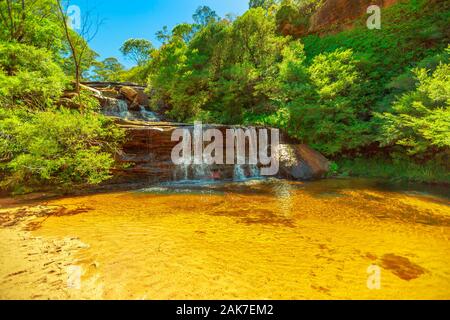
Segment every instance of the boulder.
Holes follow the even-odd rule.
[[[143,89],[137,88],[133,88],[128,86],[124,86],[120,88],[120,93],[125,97],[128,102],[130,111],[140,111],[140,106],[148,107],[149,105],[149,100],[147,95],[145,94]]]
[[[145,90],[140,89],[136,89],[137,93],[137,95],[134,101],[134,103],[136,103],[140,105],[141,106],[148,107],[149,105],[149,100],[148,95],[143,91]]]
[[[279,151],[279,163],[280,167],[279,172],[279,177],[296,180],[311,180],[324,178],[329,169],[330,163],[323,155],[304,144],[299,145],[285,144],[281,144]]]
[[[118,90],[117,90],[113,88],[102,88],[98,90],[100,90],[103,96],[110,98],[118,99],[120,95]]]
[[[124,86],[120,88],[120,93],[131,103],[133,102],[138,94],[138,92],[133,88],[128,86]]]

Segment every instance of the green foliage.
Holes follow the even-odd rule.
[[[145,64],[147,65],[140,66],[136,66],[128,70],[123,70],[125,71],[120,72],[120,75],[119,80],[122,82],[131,82],[143,85],[146,85],[149,74],[150,64]]]
[[[450,170],[432,161],[419,164],[407,158],[393,159],[386,159],[385,157],[377,156],[379,157],[366,158],[344,159],[339,159],[337,163],[339,167],[337,172],[342,176],[348,176],[361,177],[378,178],[392,181],[405,182],[435,183],[450,184]]]
[[[307,32],[309,26],[310,18],[322,4],[324,0],[283,0],[279,6],[276,12],[276,18],[277,30],[283,34],[288,35],[298,35],[298,33],[303,34]]]
[[[27,45],[15,43],[0,43],[0,103],[5,106],[10,106],[18,104],[23,104],[35,108],[42,108],[50,104],[60,96],[67,80],[61,69],[53,60],[52,54],[44,49],[39,49],[35,47]]]
[[[124,67],[115,57],[111,57],[99,62],[95,62],[92,72],[91,79],[95,81],[100,81],[109,82],[120,81],[122,73],[124,72]]]
[[[304,64],[306,58],[303,51],[303,46],[299,44],[294,44],[283,51],[284,59],[280,66],[280,75],[284,96],[284,108],[289,111],[290,119],[285,128],[289,134],[311,145],[327,155],[333,155],[348,150],[360,147],[370,142],[371,134],[370,124],[365,119],[367,112],[365,106],[355,104],[359,96],[362,83],[361,77],[351,50],[341,50],[316,56],[309,67]]]
[[[373,117],[375,113],[390,112],[397,96],[414,89],[417,81],[412,71],[414,66],[435,69],[443,60],[448,59],[448,54],[441,51],[449,39],[445,30],[449,12],[448,2],[410,1],[392,6],[383,11],[383,26],[381,30],[368,30],[363,17],[352,30],[324,36],[308,36],[298,41],[277,34],[283,21],[296,26],[306,23],[311,15],[322,5],[323,1],[303,1],[285,1],[275,4],[269,1],[251,1],[250,10],[234,21],[210,21],[194,32],[193,36],[183,37],[181,32],[167,34],[163,46],[155,54],[150,69],[149,86],[156,109],[179,121],[191,121],[195,119],[212,122],[235,124],[239,123],[269,125],[284,129],[291,136],[311,145],[328,156],[336,157],[342,154],[357,154],[374,148],[381,151],[384,146],[377,144],[379,132],[388,118]],[[434,116],[434,120],[444,133],[446,129]],[[273,9],[267,10],[269,3]],[[429,135],[437,134],[434,130]],[[442,140],[439,134],[436,139]]]
[[[138,65],[141,66],[150,60],[152,51],[155,50],[151,42],[147,40],[143,39],[129,39],[125,41],[120,50],[123,55],[128,58],[134,62]]]
[[[338,174],[339,170],[339,165],[335,162],[331,162],[329,168],[328,176],[329,174],[329,176],[333,176],[337,174]]]
[[[193,15],[193,19],[195,23],[201,26],[205,26],[218,20],[219,20],[219,17],[214,10],[207,6],[200,6]]]
[[[4,0],[0,2],[0,40],[8,42],[16,42],[33,46],[39,48],[43,48],[52,52],[55,56],[67,50],[66,45],[63,40],[63,31],[60,26],[57,16],[55,14],[57,11],[56,1],[52,0],[36,0],[30,1]]]
[[[249,8],[256,8],[260,7],[266,10],[270,9],[271,7],[276,5],[278,1],[276,0],[250,0],[249,3]]]
[[[387,145],[399,145],[405,147],[409,155],[426,155],[444,152],[449,156],[450,146],[450,64],[440,64],[432,74],[428,74],[427,69],[415,69],[414,73],[419,81],[416,89],[405,94],[398,99],[394,104],[391,112],[378,115],[382,122],[382,142]]]
[[[356,21],[352,29],[323,36],[311,35],[302,38],[308,60],[309,62],[316,56],[322,53],[332,52],[338,49],[352,49],[356,58],[360,61],[361,70],[363,77],[369,80],[364,89],[363,99],[370,99],[373,111],[388,111],[396,95],[403,90],[411,88],[411,75],[404,74],[421,62],[442,52],[450,41],[448,30],[448,23],[450,16],[450,2],[443,0],[411,0],[400,2],[382,11],[382,26],[380,30],[368,30],[366,26],[367,15]],[[392,82],[398,80],[397,84]]]
[[[103,81],[130,81],[148,85],[152,107],[174,120],[187,122],[195,120],[233,124],[259,124],[282,128],[292,137],[311,145],[329,157],[338,158],[368,153],[392,158],[391,162],[381,169],[380,176],[395,175],[395,169],[414,180],[427,181],[440,174],[449,162],[449,52],[443,51],[450,41],[448,30],[450,2],[442,0],[405,0],[383,10],[382,30],[367,30],[365,16],[355,22],[353,28],[345,31],[333,30],[327,35],[305,35],[308,31],[310,18],[323,2],[319,0],[249,1],[251,9],[237,19],[221,19],[208,7],[199,7],[193,17],[195,24],[182,23],[170,30],[165,26],[156,36],[163,44],[156,50],[148,40],[130,38],[121,48],[122,53],[138,64],[126,72],[114,57],[97,63],[97,54],[89,48],[84,37],[70,29],[69,39],[75,47],[75,63],[70,54],[68,39],[64,40],[63,25],[56,14],[55,0],[37,0],[22,6],[22,1],[4,0],[0,4],[3,14],[0,18],[0,126],[1,174],[9,187],[31,185],[42,183],[60,185],[84,183],[97,183],[107,178],[113,163],[111,156],[123,136],[102,117],[94,113],[99,102],[84,90],[68,104],[81,106],[78,111],[56,110],[51,107],[61,95],[66,79],[60,67],[68,74]],[[284,35],[303,36],[299,40]]]
[[[281,50],[287,39],[275,35],[275,27],[273,19],[268,19],[263,8],[251,9],[232,23],[224,20],[216,22],[212,21],[200,29],[188,43],[181,35],[173,33],[167,43],[154,54],[149,80],[149,88],[152,92],[153,104],[172,118],[181,121],[199,119],[227,123],[240,123],[246,113],[274,110],[269,98],[278,90],[273,84],[276,78],[276,66],[281,56]]]
[[[20,108],[12,109],[0,108],[0,169],[5,178],[2,182],[2,187],[10,189],[43,184],[68,187],[77,184],[97,184],[109,178],[109,173],[114,163],[111,154],[117,151],[120,142],[123,138],[123,132],[117,128],[106,118],[90,112],[82,114],[78,112],[64,109],[32,112]]]
[[[70,44],[75,47],[76,61],[79,65],[77,74],[87,77],[87,71],[96,59],[97,54],[88,47],[87,40],[83,36],[69,29],[70,45],[65,35],[63,25],[58,14],[58,2],[53,0],[44,0],[24,1],[6,0],[0,2],[0,175],[2,188],[24,192],[43,185],[68,187],[81,184],[96,184],[109,178],[111,169],[115,162],[113,157],[124,137],[124,132],[104,117],[96,113],[99,108],[99,101],[93,97],[91,93],[83,90],[71,99],[59,100],[69,80],[65,73],[75,75],[75,63],[71,56]],[[107,59],[97,71],[99,77],[110,78],[119,71],[115,60]],[[75,107],[80,110],[57,109],[53,106],[61,104]]]

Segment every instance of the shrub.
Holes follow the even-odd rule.
[[[55,99],[59,98],[64,88],[67,79],[61,69],[53,60],[52,54],[44,49],[40,49],[27,45],[15,43],[0,43],[0,103],[5,106],[11,106],[20,104],[35,108],[42,108],[51,104]]]
[[[67,187],[78,184],[97,184],[109,178],[109,173],[114,164],[114,160],[112,156],[117,150],[124,136],[122,131],[116,127],[106,118],[92,112],[81,113],[67,109],[40,111],[31,112],[23,108],[16,108],[12,109],[0,108],[0,170],[6,178],[1,183],[3,188],[12,189],[31,187],[42,184]]]
[[[361,76],[357,68],[357,63],[351,50],[337,50],[333,52],[321,54],[315,57],[311,65],[307,67],[303,63],[305,59],[302,47],[295,46],[284,52],[284,60],[280,68],[281,81],[286,93],[286,107],[289,111],[290,117],[287,127],[289,134],[311,145],[327,155],[335,155],[349,149],[359,148],[369,143],[371,136],[371,125],[366,119],[367,110],[364,105],[356,104],[362,84]]]
[[[420,68],[414,70],[418,83],[416,89],[406,93],[399,98],[392,107],[392,111],[376,115],[383,121],[381,142],[386,145],[398,145],[404,147],[409,155],[421,157],[426,157],[431,154],[442,153],[449,154],[450,140],[450,64],[440,64],[433,73],[429,74],[426,69]]]

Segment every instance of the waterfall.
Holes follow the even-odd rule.
[[[250,172],[250,177],[253,178],[258,178],[262,177],[260,175],[260,170],[258,166],[254,164],[253,164],[249,166]]]
[[[194,143],[192,139],[196,137],[195,126],[184,128],[183,141],[188,143],[189,149],[183,148],[183,161],[178,161],[173,171],[172,176],[174,181],[190,181],[194,182],[203,181],[213,181],[217,180],[228,181],[245,181],[261,177],[258,164],[248,162],[254,162],[251,156],[247,154],[250,151],[244,153],[240,152],[235,153],[235,164],[225,164],[221,163],[209,164],[205,163],[206,159],[195,159],[198,161],[193,161],[195,156],[201,156],[200,152],[204,152],[207,142],[203,141],[203,147],[198,151],[199,145]],[[200,132],[200,139],[202,136]]]
[[[179,181],[200,181],[211,180],[211,173],[210,169],[208,165],[190,165],[182,164],[177,166],[175,172],[174,176],[174,180]]]
[[[189,173],[190,165],[184,164],[179,164],[181,165],[177,165],[176,169],[174,172],[174,180],[177,181],[188,181],[189,179]]]
[[[244,165],[235,164],[234,167],[233,176],[233,180],[236,181],[242,181],[246,180],[245,170]]]
[[[211,178],[211,169],[209,165],[203,163],[203,164],[198,165],[194,165],[192,166],[193,170],[193,176],[194,180],[210,180]]]
[[[147,110],[144,106],[140,106],[140,114],[143,120],[150,121],[160,121],[159,117],[153,112]]]
[[[104,97],[105,101],[106,101],[105,106],[103,109],[103,113],[108,116],[112,116],[121,118],[127,120],[137,120],[146,121],[159,122],[160,120],[158,116],[153,112],[147,110],[144,106],[140,106],[140,111],[129,111],[127,102],[124,100],[112,98],[108,98]]]
[[[128,105],[126,101],[118,99],[112,98],[105,98],[106,102],[107,101],[106,105],[103,109],[103,113],[108,116],[113,116],[125,119],[129,119],[132,116],[128,110]]]

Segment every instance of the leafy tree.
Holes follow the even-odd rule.
[[[49,51],[28,45],[15,43],[0,43],[0,102],[3,107],[7,106],[11,107],[22,104],[32,108],[44,108],[49,105],[60,96],[65,86],[67,79],[59,65],[53,61],[54,57]]]
[[[194,35],[196,31],[195,26],[191,24],[186,23],[182,23],[174,27],[173,32],[172,30],[172,35],[177,37],[181,37],[186,43],[190,41]]]
[[[117,151],[120,142],[123,138],[123,132],[104,117],[90,112],[83,114],[65,109],[30,112],[24,109],[10,109],[0,108],[0,173],[7,177],[1,183],[1,187],[21,191],[43,184],[47,185],[68,187],[81,184],[97,184],[109,178],[111,169],[114,164],[113,154]]]
[[[267,10],[271,7],[277,4],[279,2],[276,0],[250,0],[249,3],[249,8],[256,8],[260,7]]]
[[[277,88],[274,84],[277,77],[277,64],[281,58],[281,51],[287,40],[276,35],[274,20],[268,18],[263,8],[255,8],[248,11],[234,22],[226,35],[227,39],[224,43],[224,48],[218,52],[223,62],[218,80],[213,91],[215,100],[212,104],[215,110],[222,110],[223,114],[221,120],[228,123],[237,123],[242,122],[246,114],[266,112],[273,110],[274,106],[271,99],[275,94]]]
[[[302,46],[295,46],[284,51],[284,59],[280,69],[281,81],[287,93],[285,108],[289,110],[290,117],[288,128],[290,134],[311,145],[327,155],[334,155],[352,149],[357,149],[370,143],[372,133],[371,124],[366,121],[367,110],[364,105],[355,104],[361,91],[362,81],[361,76],[351,50],[338,50],[334,52],[316,56],[309,67],[304,65],[305,58]]]
[[[39,48],[44,48],[54,53],[56,59],[56,54],[66,50],[64,41],[63,32],[61,28],[56,14],[57,10],[57,3],[53,0],[26,0],[22,1],[12,0],[4,0],[0,2],[0,39],[9,42],[16,42],[24,44],[32,45]]]
[[[212,22],[216,22],[220,19],[216,12],[209,7],[207,6],[199,6],[193,16],[192,16],[195,23],[201,26],[205,26]]]
[[[150,70],[150,64],[146,64],[142,66],[136,66],[128,70],[123,70],[125,71],[120,72],[120,75],[119,80],[122,82],[132,82],[143,85],[143,86],[146,85]]]
[[[273,82],[276,77],[276,65],[281,56],[281,50],[286,40],[275,35],[275,27],[273,19],[268,20],[262,7],[248,11],[232,23],[225,20],[211,22],[199,29],[188,44],[183,37],[174,32],[168,42],[156,53],[151,65],[151,73],[149,79],[149,85],[152,91],[152,98],[155,105],[160,105],[172,118],[182,121],[200,118],[229,123],[239,123],[243,118],[244,114],[272,108],[270,98],[274,91]]]
[[[164,44],[170,39],[170,33],[167,26],[163,26],[162,30],[160,30],[157,32],[156,33],[156,37],[158,40],[159,41]]]
[[[143,39],[129,39],[124,43],[120,49],[121,53],[128,58],[133,61],[138,65],[141,66],[150,60],[151,54],[154,48],[151,42],[147,40]]]
[[[72,64],[75,83],[75,91],[80,94],[80,83],[83,77],[83,73],[87,71],[92,65],[97,55],[96,53],[89,48],[88,42],[94,38],[98,30],[99,21],[94,21],[90,19],[90,12],[85,12],[83,21],[79,33],[76,32],[69,27],[69,18],[67,10],[68,3],[61,0],[56,0],[57,6],[57,14],[60,22],[61,28],[64,32],[65,39],[70,49],[70,57]]]
[[[109,82],[120,81],[123,70],[124,72],[124,67],[117,59],[113,57],[109,57],[100,62],[94,63],[93,74],[92,79],[95,81],[102,81]]]
[[[413,155],[426,158],[434,154],[445,154],[447,163],[450,151],[450,64],[441,64],[430,75],[425,68],[419,68],[414,70],[418,83],[415,89],[402,95],[394,104],[391,112],[377,115],[382,121],[382,137],[381,141],[386,145],[396,145],[404,147],[407,151],[409,155]]]

